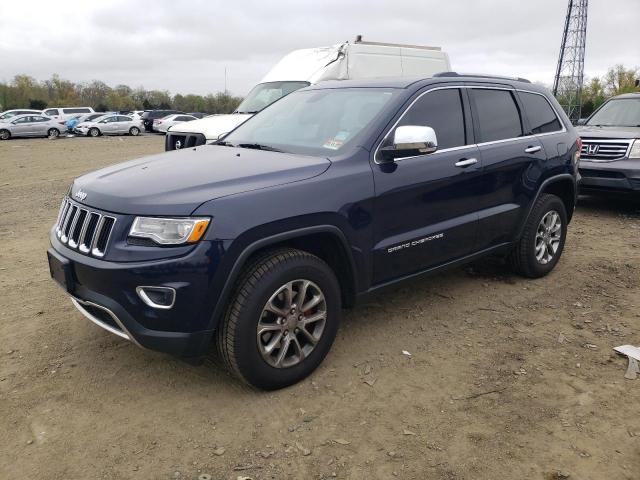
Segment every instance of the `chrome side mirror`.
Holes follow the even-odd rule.
[[[437,150],[437,137],[435,132],[432,127],[424,126],[406,125],[395,128],[393,141],[393,145],[384,147],[380,150],[382,155],[385,160],[391,161],[398,158],[423,155],[432,153]]]

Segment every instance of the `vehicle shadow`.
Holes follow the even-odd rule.
[[[608,213],[613,214],[640,215],[640,195],[636,196],[628,195],[602,194],[604,195],[580,195],[578,199],[577,208],[580,211],[586,213]]]

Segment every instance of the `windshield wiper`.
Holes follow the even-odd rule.
[[[211,145],[217,145],[229,147],[234,147],[236,146],[231,143],[226,141],[222,141],[222,140],[220,141],[212,142]]]
[[[284,153],[283,151],[270,146],[256,143],[242,143],[235,146],[242,148],[254,149],[268,151]]]
[[[257,111],[236,111],[233,113],[240,114],[256,114],[259,112]]]

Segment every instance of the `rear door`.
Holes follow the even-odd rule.
[[[406,125],[430,126],[436,131],[439,149],[434,153],[398,159],[393,162],[381,163],[381,157],[376,157],[373,166],[376,193],[374,223],[374,284],[379,284],[451,261],[469,254],[475,249],[478,219],[476,197],[481,184],[481,164],[477,147],[472,142],[470,113],[465,91],[457,86],[432,89],[422,93],[402,115],[381,143],[379,148],[391,143],[396,127]]]
[[[30,118],[32,118],[33,122],[32,126],[33,130],[33,135],[40,136],[46,136],[50,127],[51,129],[50,119],[46,117],[42,116],[34,116]],[[62,125],[56,127],[59,131],[63,131]]]
[[[468,89],[474,121],[474,131],[483,165],[483,176],[479,194],[476,200],[479,210],[479,227],[478,246],[480,250],[512,241],[519,223],[531,199],[531,192],[538,184],[538,177],[543,168],[546,157],[543,145],[537,137],[531,135],[522,113],[522,107],[518,100],[515,90],[509,86],[491,86],[483,85],[472,87]]]

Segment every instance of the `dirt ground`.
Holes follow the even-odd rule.
[[[570,228],[564,255],[552,275],[534,282],[514,276],[497,261],[489,261],[406,284],[346,313],[330,356],[313,376],[293,387],[273,393],[255,391],[238,383],[213,362],[194,367],[171,357],[141,349],[93,325],[82,316],[49,277],[45,254],[49,229],[72,178],[101,166],[163,150],[163,137],[145,136],[94,139],[16,140],[0,143],[0,479],[207,479],[347,479],[640,479],[640,380],[625,380],[626,361],[611,350],[619,344],[640,344],[640,204],[628,200],[582,199]]]

